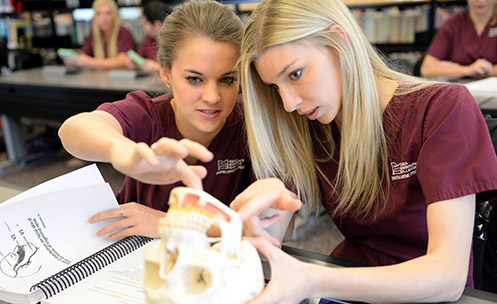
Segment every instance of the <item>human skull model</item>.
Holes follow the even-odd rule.
[[[242,233],[242,223],[238,214],[210,195],[202,191],[183,187],[178,187],[171,190],[168,214],[159,221],[159,233],[161,240],[147,244],[145,252],[145,263],[143,284],[147,304],[191,304],[195,303],[214,304],[241,304],[253,298],[264,286],[263,271],[259,256],[255,248],[247,241],[241,239]],[[222,237],[212,244],[206,233],[211,226],[219,227]]]

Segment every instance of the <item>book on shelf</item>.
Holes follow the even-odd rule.
[[[30,189],[0,204],[0,300],[11,303],[76,303],[72,295],[77,292],[84,296],[79,300],[89,303],[144,303],[144,295],[141,289],[141,271],[143,267],[143,245],[148,242],[149,238],[137,236],[128,237],[117,241],[112,241],[105,237],[97,237],[95,232],[113,221],[109,220],[91,224],[87,220],[98,212],[119,207],[109,183],[105,182],[96,165],[94,164],[53,179]],[[133,274],[135,288],[118,288],[117,281],[131,287],[130,279],[115,277]],[[130,302],[118,300],[119,292],[129,294]],[[93,293],[84,288],[93,288]],[[112,288],[116,288],[112,296]]]

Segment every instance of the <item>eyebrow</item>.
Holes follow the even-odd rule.
[[[288,69],[296,60],[294,60],[291,62],[283,68],[280,72],[277,77],[279,78],[284,74],[286,73]]]
[[[194,70],[186,69],[184,71],[192,73],[200,76],[204,76],[204,74],[200,72]],[[239,71],[237,70],[233,70],[228,72],[221,74],[223,75],[219,75],[222,77],[237,73],[239,73]]]

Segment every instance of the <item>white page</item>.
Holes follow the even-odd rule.
[[[112,221],[105,221],[93,224],[88,223],[88,219],[96,213],[119,207],[109,183],[72,188],[48,193],[18,201],[8,205],[0,204],[0,287],[11,291],[28,293],[30,286],[43,280],[57,272],[107,246],[114,242],[104,237],[97,237],[95,232]]]
[[[98,168],[95,164],[92,164],[60,176],[52,179],[29,189],[4,202],[0,206],[18,201],[25,198],[34,197],[38,195],[55,191],[76,187],[95,184],[103,184],[105,182]]]
[[[42,304],[65,304],[69,303],[74,304],[102,303],[109,304],[145,304],[145,297],[142,286],[142,280],[144,264],[144,257],[145,245],[141,247],[114,262],[85,279],[68,288],[60,293],[54,296],[42,301]]]
[[[465,85],[474,97],[477,99],[477,97],[497,97],[497,77],[489,77],[484,79],[470,82],[465,84]]]

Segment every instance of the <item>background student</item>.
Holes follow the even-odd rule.
[[[122,26],[117,4],[114,0],[94,0],[92,7],[95,12],[92,22],[92,30],[83,45],[81,53],[75,56],[68,57],[64,59],[65,64],[88,68],[93,68],[116,69],[124,68],[127,58],[126,51],[135,49],[135,42],[129,30]]]
[[[455,79],[465,77],[485,77],[497,74],[497,7],[494,0],[467,0],[469,8],[452,16],[444,23],[435,36],[422,63],[420,71],[421,75],[425,77],[446,77]]]
[[[456,301],[466,286],[472,286],[471,249],[475,202],[497,196],[497,160],[483,116],[465,86],[455,84],[422,82],[418,79],[390,70],[367,40],[350,11],[341,0],[264,0],[259,3],[246,26],[242,43],[241,69],[248,142],[254,172],[258,180],[232,201],[231,207],[240,213],[250,235],[261,236],[250,240],[268,259],[271,266],[271,279],[265,290],[252,303],[297,303],[304,298],[327,297],[345,300],[386,303]],[[346,239],[333,250],[331,255],[376,267],[334,268],[304,263],[287,255],[276,246],[281,236],[269,236],[264,229],[272,219],[254,217],[269,208],[279,209],[281,217],[293,212],[301,206],[301,201],[306,202],[308,210],[317,208],[320,201]]]
[[[145,72],[159,71],[160,66],[156,60],[158,48],[157,38],[161,30],[163,21],[170,11],[170,7],[162,1],[154,0],[145,4],[143,8],[143,14],[141,19],[143,24],[143,28],[146,35],[143,42],[140,46],[137,52],[140,56],[144,58],[146,63],[145,65],[141,65],[134,63],[129,56],[126,65],[129,69],[139,69]]]
[[[94,112],[77,114],[64,122],[59,131],[64,148],[74,156],[86,160],[111,163],[116,169],[126,175],[123,186],[117,195],[121,209],[108,210],[91,218],[91,222],[112,218],[123,218],[103,228],[98,234],[112,233],[108,238],[115,239],[130,235],[143,235],[158,238],[158,220],[166,214],[170,189],[182,185],[203,189],[223,202],[228,203],[251,182],[251,168],[247,153],[241,98],[238,94],[239,86],[239,70],[238,63],[243,25],[240,19],[227,7],[214,1],[197,2],[190,1],[175,8],[165,21],[159,36],[158,60],[161,66],[160,74],[165,85],[171,87],[172,92],[152,99],[142,91],[129,93],[124,100],[103,104]]]

